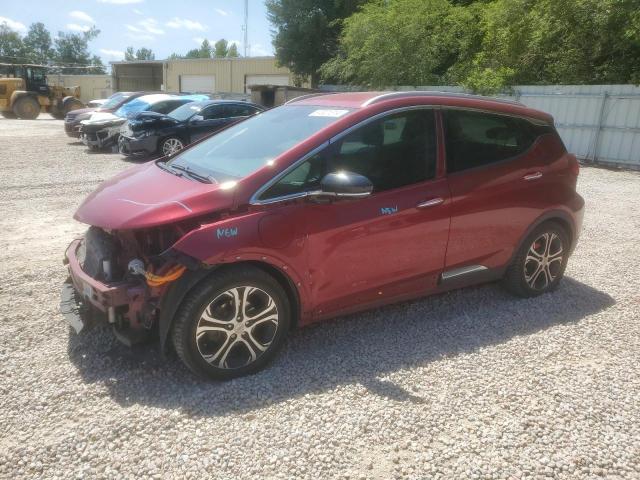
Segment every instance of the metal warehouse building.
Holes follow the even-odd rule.
[[[142,90],[176,92],[225,93],[249,94],[251,85],[293,85],[293,76],[287,68],[277,66],[275,57],[242,57],[238,58],[204,59],[176,59],[161,61],[149,61],[111,62],[113,91],[138,91]]]

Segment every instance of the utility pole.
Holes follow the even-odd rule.
[[[250,52],[248,42],[248,0],[244,0],[244,23],[243,27],[244,33],[244,57],[248,56]]]

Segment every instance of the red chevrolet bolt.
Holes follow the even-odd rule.
[[[85,236],[72,242],[64,255],[70,276],[62,291],[62,311],[77,331],[98,317],[111,324],[117,337],[129,345],[156,334],[164,352],[172,348],[194,373],[211,378],[226,379],[258,371],[274,357],[292,328],[343,314],[498,279],[514,294],[531,298],[557,288],[581,230],[584,201],[575,191],[579,168],[575,156],[567,152],[549,115],[512,102],[467,95],[426,92],[364,93],[308,95],[233,125],[175,155],[133,167],[99,186],[81,205],[74,218],[90,226]]]

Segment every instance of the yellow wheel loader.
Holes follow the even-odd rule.
[[[47,84],[46,67],[40,65],[22,64],[6,64],[0,63],[0,112],[5,116],[11,117],[15,116],[22,119],[35,119],[41,111],[47,112],[56,118],[63,118],[68,111],[85,107],[79,99],[80,95],[80,87],[69,87],[51,86]]]

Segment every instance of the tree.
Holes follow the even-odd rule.
[[[340,53],[322,66],[321,72],[324,79],[336,79],[343,82],[374,87],[406,85],[436,85],[458,83],[466,76],[466,71],[481,40],[481,30],[477,27],[479,10],[474,6],[468,7],[454,5],[447,0],[397,0],[387,3],[373,2],[364,6],[361,10],[345,20],[343,33],[340,40]]]
[[[238,50],[237,44],[234,43],[230,45],[227,53],[227,57],[230,58],[237,58],[240,56]]]
[[[91,55],[88,49],[88,43],[99,35],[100,31],[93,26],[90,30],[78,34],[72,33],[59,32],[58,37],[54,40],[55,50],[55,61],[63,65],[63,73],[75,74],[90,73],[106,73],[105,69],[100,58],[95,55]]]
[[[201,58],[201,53],[200,49],[195,48],[197,49],[192,49],[188,51],[184,57],[185,58],[193,59],[196,58]]]
[[[228,53],[228,44],[227,40],[223,39],[219,39],[214,45],[214,55],[212,55],[216,58],[223,58],[227,57]]]
[[[638,0],[565,0],[561,2],[550,0],[495,0],[484,9],[482,23],[483,37],[481,50],[473,61],[475,67],[493,75],[501,69],[510,71],[504,83],[516,84],[563,83],[567,84],[640,82],[640,12]]]
[[[43,23],[38,22],[30,25],[27,35],[24,38],[24,45],[30,59],[30,61],[40,64],[47,64],[53,56],[51,35]]]
[[[145,60],[155,60],[155,55],[152,50],[145,47],[143,47],[134,52],[134,48],[130,46],[125,49],[125,57],[124,57],[126,61]]]
[[[130,46],[126,48],[124,57],[125,61],[133,61],[136,59],[134,49],[134,47]]]
[[[153,50],[143,47],[136,51],[136,59],[139,60],[155,60],[155,54],[151,51]]]
[[[338,38],[342,30],[343,20],[355,12],[361,5],[366,3],[365,0],[266,0],[268,19],[275,29],[273,43],[279,64],[286,66],[296,75],[309,76],[311,80],[312,86],[316,86],[319,78],[318,71],[319,67],[338,53]]]
[[[21,37],[17,32],[13,30],[5,23],[0,23],[0,61],[11,63],[18,63],[28,61],[26,49]]]
[[[203,39],[199,52],[200,54],[200,58],[211,58],[213,55],[213,50],[211,46],[209,41],[207,39]]]

